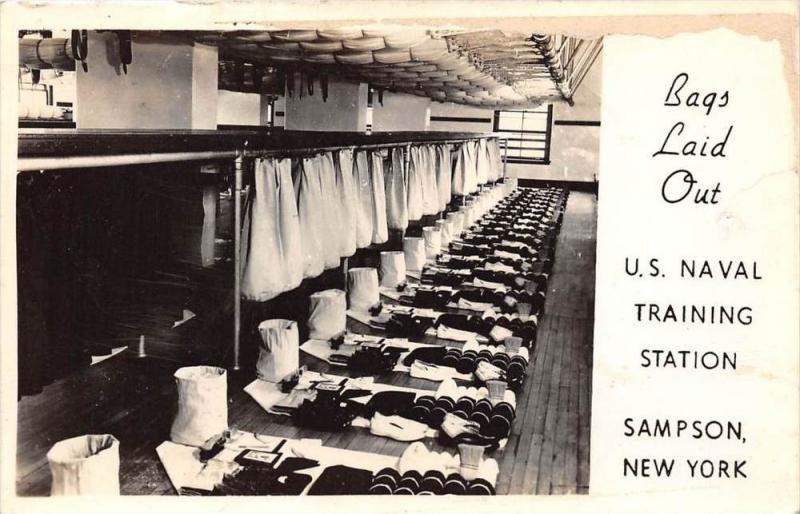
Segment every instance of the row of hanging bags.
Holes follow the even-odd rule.
[[[404,149],[398,147],[391,149],[391,158],[390,165],[384,169],[384,179],[386,203],[387,223],[389,229],[398,230],[405,230],[408,226],[409,218],[407,204],[407,171],[404,164]]]

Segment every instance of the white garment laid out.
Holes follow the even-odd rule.
[[[409,166],[407,172],[407,205],[408,219],[411,221],[416,221],[422,218],[423,214],[423,185],[422,168],[423,166],[421,149],[417,146],[410,147],[410,155]]]
[[[383,156],[381,152],[376,151],[371,153],[370,169],[372,190],[372,208],[373,223],[372,244],[384,244],[388,239],[387,209],[385,185],[384,183]]]
[[[281,293],[296,288],[303,279],[304,265],[300,224],[291,173],[291,163],[289,159],[275,160],[260,159],[255,162],[254,183],[249,192],[242,234],[242,294],[246,299],[266,302]]]
[[[405,259],[406,271],[421,271],[425,264],[426,258],[425,244],[423,238],[417,237],[406,237],[403,241],[403,250]]]
[[[361,311],[365,311],[379,303],[379,285],[377,268],[360,267],[348,269],[348,291],[347,296],[350,309]]]
[[[322,233],[324,228],[322,218],[322,194],[318,172],[317,160],[314,156],[300,160],[297,175],[294,181],[294,187],[296,192],[299,218],[303,268],[303,278],[312,278],[321,274],[325,265],[325,257],[322,247],[325,237]]]
[[[394,287],[406,281],[406,271],[405,254],[401,251],[385,251],[380,254],[381,258],[380,273],[380,285],[383,287]]]
[[[337,238],[340,243],[340,257],[351,257],[356,251],[357,190],[355,185],[353,169],[354,165],[353,158],[353,151],[349,149],[343,149],[337,153],[335,163],[337,194],[340,205],[341,226],[336,229]]]
[[[450,154],[450,145],[435,145],[435,159],[436,178],[438,197],[438,211],[441,212],[445,210],[452,197],[452,170]]]
[[[370,432],[374,435],[385,437],[404,442],[416,441],[425,438],[429,430],[427,425],[419,422],[396,415],[386,416],[376,412],[370,420]]]
[[[438,214],[441,210],[439,206],[439,199],[437,183],[436,154],[434,145],[425,145],[420,147],[420,155],[422,163],[422,173],[423,215],[433,215]]]
[[[404,230],[408,227],[408,211],[407,204],[408,200],[407,187],[407,173],[404,167],[404,154],[402,148],[393,148],[391,151],[391,166],[384,168],[384,179],[386,202],[386,207],[387,225],[389,229]]]
[[[258,329],[262,339],[256,366],[256,373],[259,379],[275,383],[279,382],[299,368],[299,335],[297,323],[291,320],[281,319],[264,320],[259,324]]]
[[[310,339],[329,340],[345,332],[346,326],[346,297],[344,291],[336,289],[330,289],[310,294],[309,316],[307,323]]]
[[[228,428],[227,409],[227,375],[225,369],[209,366],[192,366],[178,369],[174,374],[178,392],[178,409],[171,428],[170,438],[173,442],[190,446],[201,446],[211,438],[220,434]]]
[[[438,228],[429,226],[423,228],[423,237],[425,245],[426,258],[433,258],[441,253],[441,235]]]
[[[355,178],[357,193],[357,200],[356,243],[358,248],[364,248],[370,245],[372,241],[373,231],[373,195],[372,182],[370,172],[370,158],[368,153],[363,151],[355,152],[354,180]]]

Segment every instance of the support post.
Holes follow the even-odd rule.
[[[506,175],[507,156],[508,144],[508,138],[505,138],[504,142],[503,153],[503,178],[505,181]]]
[[[244,157],[244,150],[238,152],[234,164],[234,172],[235,178],[233,195],[234,199],[234,319],[233,370],[240,370],[240,345],[241,323],[241,225],[242,214],[241,195],[243,179]]]

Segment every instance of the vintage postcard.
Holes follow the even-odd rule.
[[[0,2],[0,248],[2,428],[0,495],[2,512],[265,512],[461,512],[797,512],[800,508],[800,188],[798,180],[798,4],[794,2],[684,2],[356,1]]]

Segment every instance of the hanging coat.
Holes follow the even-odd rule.
[[[336,195],[340,203],[341,224],[336,230],[339,243],[339,253],[341,257],[348,257],[353,255],[356,250],[357,193],[353,171],[353,150],[345,149],[338,152],[335,159],[336,181],[337,191]]]
[[[277,160],[256,160],[254,177],[255,181],[248,194],[244,224],[242,231],[242,295],[249,300],[266,301],[283,292],[296,288],[303,279],[303,270],[300,225],[291,172],[291,161],[287,159]]]
[[[384,244],[388,239],[388,230],[387,217],[386,196],[384,178],[383,153],[379,151],[370,152],[371,158],[370,172],[372,191],[372,209],[373,223],[372,244]]]
[[[388,228],[398,230],[405,230],[408,226],[407,193],[406,185],[407,181],[407,173],[404,167],[404,156],[402,148],[393,148],[391,151],[391,164],[384,169],[384,180],[386,201],[387,221]]]
[[[356,227],[357,231],[356,242],[358,248],[364,248],[370,245],[372,241],[373,231],[373,197],[372,182],[370,174],[370,158],[367,152],[362,151],[355,154],[354,178],[356,183],[357,194],[356,209],[357,214]]]

